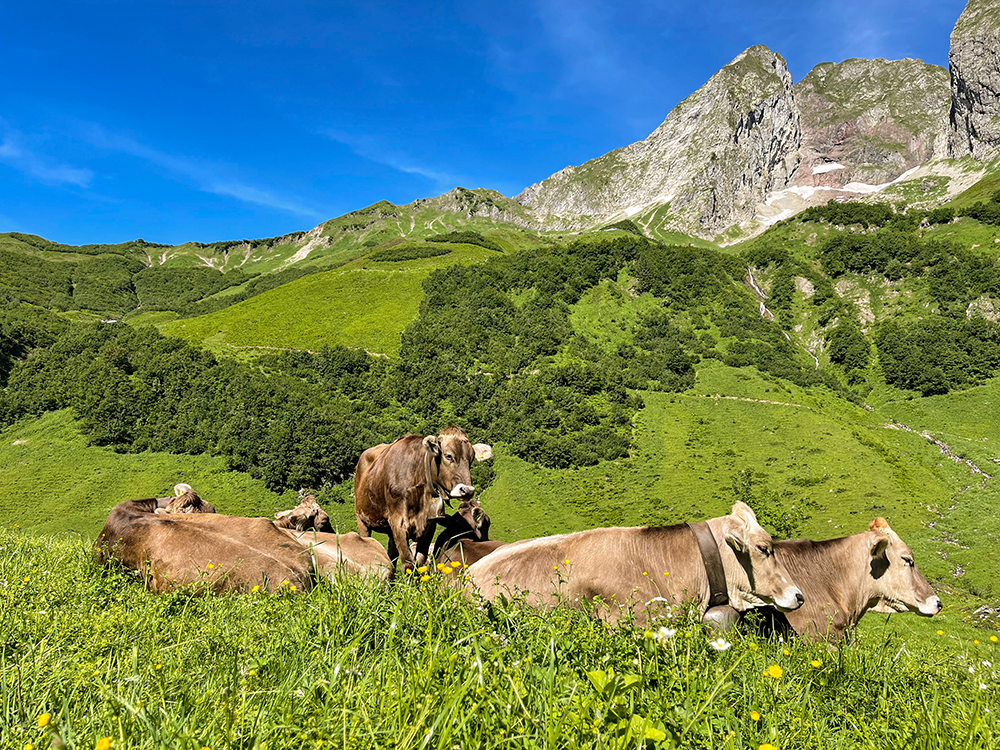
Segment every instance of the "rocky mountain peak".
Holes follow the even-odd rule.
[[[853,182],[876,185],[890,182],[908,170],[931,159],[947,157],[947,131],[950,94],[948,73],[944,68],[926,64],[917,59],[894,60],[852,58],[838,64],[828,62],[820,63],[795,86],[796,101],[802,114],[803,141],[802,162],[795,183],[799,185],[840,188]]]
[[[801,134],[790,76],[783,58],[761,44],[745,50],[671,111],[661,125],[645,139],[578,166],[563,169],[542,182],[531,186],[514,198],[556,227],[575,228],[630,215],[650,206],[670,204],[663,221],[711,238],[727,227],[753,217],[756,206],[769,191],[785,187],[796,170]]]
[[[951,130],[948,149],[954,158],[970,155],[980,161],[990,161],[1000,156],[1000,0],[969,0],[952,32],[949,64],[951,75]]]

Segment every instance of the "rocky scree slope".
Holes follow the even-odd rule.
[[[756,205],[771,191],[786,187],[796,170],[801,137],[799,114],[794,102],[792,82],[783,58],[762,45],[747,49],[713,76],[707,83],[673,109],[661,125],[644,140],[609,153],[578,167],[567,167],[541,183],[528,187],[514,198],[555,227],[567,229],[591,226],[621,215],[628,216],[653,203],[670,204],[671,213],[703,236],[713,236],[733,224],[753,217]]]

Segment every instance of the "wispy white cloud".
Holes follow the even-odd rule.
[[[324,129],[319,131],[323,135],[350,148],[352,152],[361,157],[388,167],[402,173],[420,176],[432,182],[437,189],[447,189],[461,182],[460,177],[415,163],[394,153],[372,137],[354,135],[335,129]]]
[[[292,198],[234,179],[219,175],[225,170],[194,159],[169,154],[141,143],[130,136],[110,131],[96,124],[86,124],[82,126],[83,138],[92,145],[103,150],[127,154],[155,165],[180,178],[194,183],[200,191],[234,198],[240,201],[315,219],[324,218],[320,212]]]
[[[23,135],[0,118],[0,161],[38,181],[50,185],[61,185],[68,184],[86,188],[94,178],[91,170],[62,164],[25,145]]]

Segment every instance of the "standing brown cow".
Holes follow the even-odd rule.
[[[460,428],[450,426],[437,436],[407,435],[391,444],[382,444],[366,450],[359,459],[355,475],[355,505],[359,534],[369,538],[374,530],[389,535],[388,551],[393,563],[399,557],[406,569],[425,563],[437,520],[444,518],[445,503],[451,498],[471,499],[476,491],[471,483],[471,461],[484,460],[492,455],[490,447],[482,444],[473,446]],[[411,552],[408,544],[411,539],[416,541],[416,558]]]

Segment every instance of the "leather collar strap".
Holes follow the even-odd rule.
[[[687,524],[697,542],[708,579],[710,588],[709,607],[713,607],[728,604],[728,594],[723,565],[717,542],[707,522],[701,522],[693,524]]]

